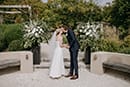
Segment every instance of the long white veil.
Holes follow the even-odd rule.
[[[49,49],[50,47],[49,52],[49,58],[51,62],[52,60],[56,46],[56,31],[55,31],[52,36],[49,42]]]

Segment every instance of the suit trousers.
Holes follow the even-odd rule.
[[[73,75],[74,75],[74,74],[78,76],[78,58],[77,60],[78,56],[78,50],[70,50],[70,58],[71,56],[70,61],[70,74]]]

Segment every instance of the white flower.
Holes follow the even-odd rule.
[[[90,33],[93,31],[91,30],[87,31]]]
[[[37,28],[40,29],[39,25]]]
[[[86,28],[84,31],[84,34],[87,30]]]
[[[82,32],[82,30],[79,31]]]
[[[91,32],[86,32],[85,35],[89,35],[90,33]]]
[[[43,31],[41,27],[40,29],[41,33]]]
[[[93,29],[93,32],[96,32],[96,29]]]
[[[92,37],[94,35],[91,34],[88,36]]]
[[[39,29],[36,29],[36,31],[39,31]]]
[[[81,27],[84,28],[84,26]]]
[[[31,33],[35,34],[33,33],[35,33],[35,29],[33,29]]]
[[[38,33],[35,33],[35,36],[38,37],[39,37]]]
[[[28,30],[28,32],[29,34],[31,30]]]
[[[42,31],[38,31],[39,35],[41,32]]]
[[[25,25],[25,28],[29,28],[29,26],[27,25]]]

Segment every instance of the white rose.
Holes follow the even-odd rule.
[[[90,28],[90,25],[87,25],[87,28]]]
[[[89,35],[90,33],[91,32],[86,32],[85,36],[86,35]]]
[[[82,32],[82,30],[79,31]]]
[[[96,32],[96,29],[93,29],[94,32]]]
[[[42,31],[38,31],[39,35],[41,32]]]
[[[28,30],[28,34],[30,31],[32,30]]]
[[[81,27],[84,28],[84,26]]]
[[[28,28],[28,25],[25,25],[25,28]]]
[[[35,29],[36,31],[40,31],[36,28]]]
[[[35,36],[38,37],[39,37],[38,33],[35,33]]]
[[[93,31],[91,30],[87,31],[90,33]]]
[[[43,31],[41,27],[40,29],[41,33]]]
[[[84,31],[84,34],[87,30],[86,28]]]
[[[37,28],[41,29],[40,28],[39,25]]]

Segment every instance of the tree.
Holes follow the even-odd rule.
[[[110,14],[111,15],[111,19],[110,22],[114,25],[120,29],[121,29],[121,32],[123,32],[121,36],[122,38],[128,35],[128,29],[130,26],[130,11],[129,13],[130,9],[130,1],[128,0],[116,0],[113,2],[112,9],[112,10]]]
[[[42,19],[47,22],[50,26],[55,27],[56,27],[61,24],[65,24],[72,27],[73,28],[75,28],[77,24],[77,22],[81,22],[96,21],[101,21],[102,19],[102,12],[99,6],[96,5],[93,1],[93,0],[88,1],[88,2],[84,0],[48,0],[48,2],[46,3],[42,3],[41,0],[14,0],[8,1],[10,0],[6,0],[2,3],[5,4],[13,4],[15,3],[13,2],[18,2],[14,4],[22,5],[30,5],[32,8],[32,19]],[[22,18],[26,20],[22,20],[25,21],[26,21],[28,17],[28,14],[23,14],[20,16],[16,15],[12,15],[10,18],[8,15],[4,18],[8,20],[7,21],[11,19],[11,20],[15,20],[15,22],[20,22],[20,18],[24,17]],[[26,10],[18,9],[19,10],[23,12],[23,13],[27,13]]]
[[[95,3],[91,1],[92,2],[86,2],[83,0],[52,0],[54,1],[49,1],[47,4],[48,8],[45,9],[43,13],[44,13],[42,17],[43,17],[44,20],[51,24],[51,26],[57,26],[59,24],[65,24],[70,26],[74,28],[75,28],[75,27],[77,24],[77,22],[81,22],[96,21],[101,21],[102,19],[101,10]]]

